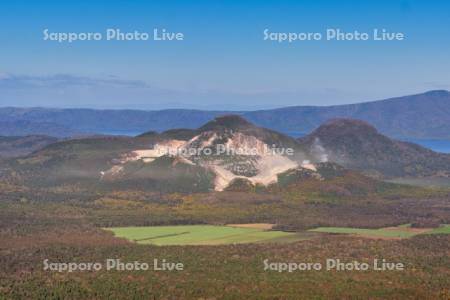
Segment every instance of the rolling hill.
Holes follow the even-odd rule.
[[[56,142],[59,140],[57,138],[46,136],[36,136],[14,137],[9,136],[5,137],[0,136],[0,157],[7,158],[18,157],[28,155],[47,146],[48,145]]]

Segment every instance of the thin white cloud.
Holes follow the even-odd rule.
[[[106,86],[126,87],[135,88],[151,88],[146,82],[138,80],[127,80],[109,76],[106,78],[97,78],[67,74],[59,74],[38,76],[34,75],[17,75],[4,73],[0,73],[0,87],[20,88],[27,87],[27,88],[34,87],[38,88],[41,87],[58,88],[76,86]]]

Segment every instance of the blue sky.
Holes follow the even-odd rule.
[[[161,1],[113,0],[45,1],[2,0],[0,4],[0,106],[36,106],[157,109],[163,108],[250,109],[268,108],[292,105],[329,105],[373,100],[437,89],[450,89],[450,1],[425,1],[312,1],[220,1],[208,0]],[[107,28],[118,28],[124,31],[151,31],[155,28],[184,33],[185,41],[175,42],[133,41],[124,42],[100,41],[65,43],[43,41],[42,31],[47,28],[53,32],[103,32]],[[272,32],[322,32],[328,28],[340,28],[345,31],[371,32],[375,28],[405,33],[405,41],[378,42],[374,41],[307,41],[282,44],[263,40],[263,31],[266,27]]]

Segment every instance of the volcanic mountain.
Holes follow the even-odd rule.
[[[268,129],[257,127],[239,116],[229,115],[216,118],[197,129],[175,129],[159,133],[151,132],[135,137],[97,137],[74,139],[53,144],[27,157],[9,161],[9,165],[16,176],[30,183],[44,186],[70,183],[133,188],[137,187],[155,190],[184,191],[224,190],[234,179],[244,179],[254,184],[268,185],[277,182],[279,174],[294,168],[315,168],[308,163],[309,156],[295,139]]]
[[[310,150],[316,161],[332,161],[350,169],[359,170],[378,177],[407,177],[450,176],[450,155],[437,153],[412,143],[404,142],[391,139],[379,133],[374,127],[363,121],[348,119],[333,119],[320,126],[309,135],[298,140],[302,145]]]
[[[25,157],[0,161],[1,176],[27,184],[44,187],[70,185],[110,189],[141,189],[164,192],[198,192],[247,189],[251,187],[266,187],[291,185],[306,179],[322,181],[330,177],[351,175],[352,180],[362,176],[344,171],[353,169],[378,178],[450,176],[450,155],[440,154],[413,144],[393,140],[382,135],[374,128],[363,121],[340,119],[329,121],[304,138],[298,140],[274,131],[255,126],[239,116],[228,115],[216,118],[197,129],[175,129],[159,133],[151,132],[135,137],[100,136],[61,141],[50,145]]]
[[[117,175],[121,176],[125,165],[130,161],[140,158],[149,163],[159,160],[163,157],[170,157],[178,163],[202,167],[212,173],[214,178],[214,189],[223,190],[234,180],[239,178],[248,180],[253,184],[261,184],[266,185],[277,182],[277,175],[290,169],[298,167],[306,160],[307,156],[295,139],[273,131],[255,126],[239,116],[232,115],[218,117],[195,130],[188,130],[184,129],[167,131],[159,135],[160,140],[152,145],[151,149],[134,151],[135,157],[123,160],[122,166],[117,166],[103,173],[103,176]],[[139,136],[144,137],[153,136],[154,132]]]

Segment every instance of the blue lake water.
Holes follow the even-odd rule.
[[[112,135],[129,136],[135,136],[145,133],[142,131],[121,131],[115,130],[117,131],[106,131],[98,132],[101,134],[108,135]]]

